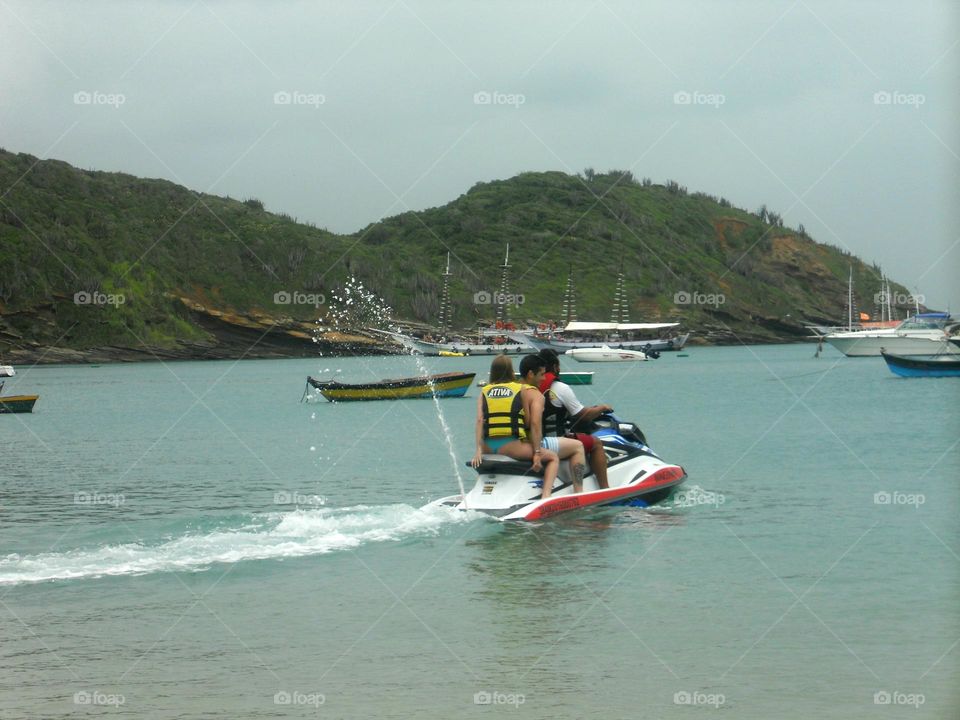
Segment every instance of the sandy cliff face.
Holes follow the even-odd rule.
[[[171,297],[181,305],[191,323],[204,331],[206,337],[198,340],[179,339],[175,344],[155,345],[140,340],[123,346],[109,345],[73,350],[58,337],[57,308],[59,303],[73,303],[73,298],[56,298],[56,302],[17,313],[4,313],[0,306],[0,342],[5,348],[4,363],[25,364],[87,363],[162,360],[313,357],[321,354],[354,355],[378,354],[397,351],[368,335],[333,332],[315,333],[316,325],[287,317],[271,315],[259,309],[243,312],[227,307],[212,307],[192,297],[176,295]]]

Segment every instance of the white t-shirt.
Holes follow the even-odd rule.
[[[556,380],[549,388],[549,397],[551,404],[555,407],[564,407],[569,417],[579,414],[584,409],[584,405],[578,400],[570,386],[565,383]]]

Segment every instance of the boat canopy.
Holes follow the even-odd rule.
[[[936,312],[918,314],[908,318],[901,323],[897,329],[901,331],[928,329],[943,329],[951,319],[950,313]]]
[[[608,322],[604,323],[572,321],[564,328],[564,332],[588,332],[650,330],[655,330],[678,326],[679,322],[663,323],[612,323]]]

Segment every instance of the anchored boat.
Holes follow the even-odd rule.
[[[893,373],[902,377],[960,377],[960,354],[943,353],[934,355],[904,355],[889,353],[881,349],[881,354],[886,362],[888,367]]]
[[[608,346],[600,346],[602,347],[578,348],[569,350],[564,353],[579,362],[611,362],[634,361],[647,361],[648,357],[644,352],[637,350],[617,348],[611,348]]]
[[[929,312],[915,315],[903,321],[894,328],[838,332],[826,335],[823,339],[848,357],[873,356],[880,356],[881,349],[901,355],[932,355],[942,353],[960,353],[960,348],[953,347],[948,342],[950,332],[956,328],[957,320],[945,312]]]
[[[332,380],[326,381],[313,378],[308,376],[307,383],[318,390],[329,401],[394,400],[393,399],[463,397],[477,373],[461,373],[451,372],[445,373],[407,378],[389,379],[367,383],[348,384]]]
[[[11,396],[0,397],[0,414],[19,413],[31,413],[34,406],[40,395],[13,395]]]

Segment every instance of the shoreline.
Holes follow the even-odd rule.
[[[134,348],[115,346],[104,346],[81,350],[48,346],[40,346],[27,350],[8,350],[2,353],[3,363],[17,367],[30,366],[126,364],[130,363],[233,360],[295,359],[371,356],[395,356],[408,354],[403,348],[381,344],[351,343],[327,343],[306,345],[299,347],[254,346],[246,348],[209,345],[198,343],[183,343],[180,348],[149,347]],[[753,337],[724,342],[711,342],[702,338],[687,343],[681,351],[665,352],[665,356],[688,351],[693,348],[761,345],[816,344],[816,340],[791,338],[761,339]]]

